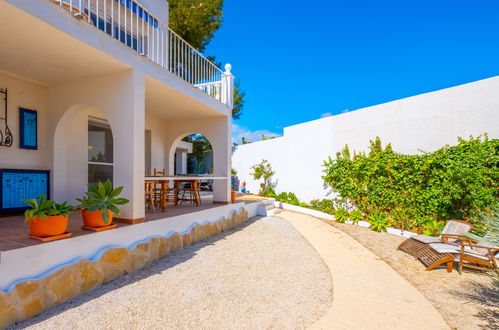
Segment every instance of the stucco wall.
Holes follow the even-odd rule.
[[[296,193],[299,198],[307,202],[313,199],[327,197],[321,177],[322,173],[322,163],[329,155],[333,156],[347,144],[351,150],[366,151],[370,140],[379,135],[384,144],[390,142],[396,152],[414,154],[420,150],[433,151],[447,144],[457,144],[457,137],[466,137],[488,133],[490,138],[499,138],[499,76],[488,79],[374,106],[285,128],[283,137],[239,146],[232,155],[232,163],[241,181],[246,181],[248,190],[258,192],[260,182],[255,182],[250,174],[250,167],[264,159],[268,160],[276,172],[276,192],[289,191]]]
[[[8,88],[8,124],[14,138],[13,144],[10,148],[4,147],[0,147],[0,168],[25,168],[28,163],[30,168],[35,169],[49,169],[50,163],[50,158],[47,152],[47,138],[46,129],[49,112],[47,108],[47,103],[46,88],[38,85],[0,73],[0,88]],[[37,110],[38,120],[38,150],[20,149],[19,130],[19,107],[21,107],[33,110]],[[0,117],[4,118],[4,109],[3,94],[0,94]],[[0,130],[5,133],[4,121],[0,119]]]
[[[166,131],[165,127],[167,123],[167,121],[163,119],[156,116],[150,112],[146,111],[145,122],[146,129],[151,131],[151,167],[150,169],[152,174],[154,168],[161,171],[167,167],[168,154],[169,148],[166,144]]]

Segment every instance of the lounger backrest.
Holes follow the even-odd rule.
[[[470,231],[472,227],[472,225],[463,221],[457,220],[448,220],[442,232],[442,234],[460,235],[466,233]]]

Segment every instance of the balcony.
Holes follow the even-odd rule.
[[[224,79],[226,75],[202,54],[190,45],[158,18],[136,1],[130,0],[47,0],[53,4],[67,11],[77,19],[85,21],[91,26],[107,34],[150,61],[202,91],[229,107],[232,107],[232,97],[228,79]],[[230,73],[230,66],[226,66],[228,73]]]

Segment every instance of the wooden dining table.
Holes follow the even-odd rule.
[[[161,192],[160,206],[164,212],[166,208],[168,200],[167,199],[167,195],[170,181],[174,182],[174,205],[177,206],[180,200],[178,194],[180,187],[181,183],[188,183],[192,185],[193,190],[195,198],[194,201],[197,207],[201,204],[201,200],[198,188],[201,181],[206,180],[218,180],[227,179],[227,177],[203,176],[177,175],[172,176],[146,176],[144,181],[155,181],[161,184]]]

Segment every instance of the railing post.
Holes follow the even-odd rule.
[[[225,67],[225,71],[222,76],[222,101],[225,105],[231,109],[233,108],[234,82],[235,79],[231,72],[232,67],[231,64],[226,64]]]

